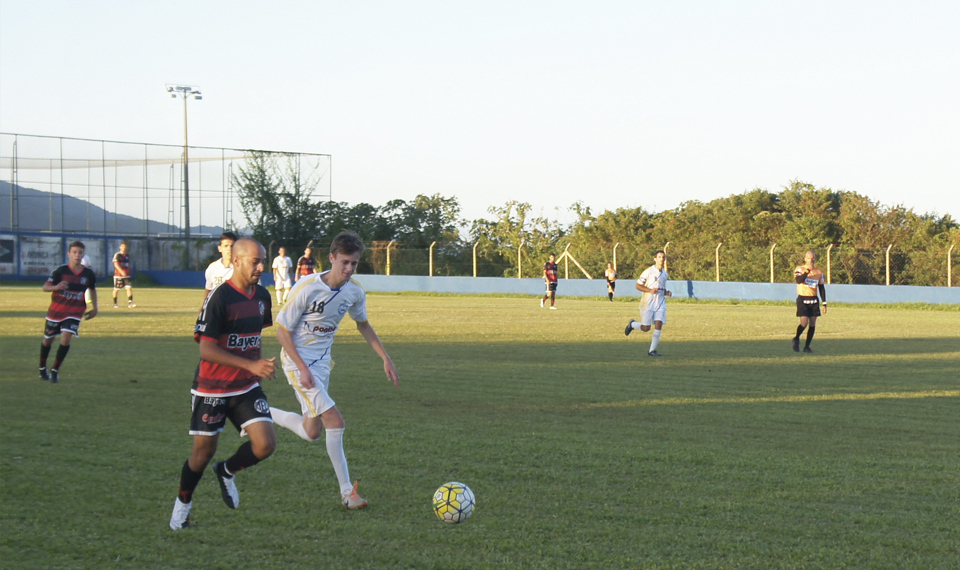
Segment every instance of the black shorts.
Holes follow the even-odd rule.
[[[557,282],[547,282],[546,287],[546,292],[551,293],[549,292],[553,292],[555,293],[557,289]]]
[[[119,289],[131,286],[131,277],[120,277],[114,276],[114,288]]]
[[[52,338],[59,335],[63,332],[69,332],[75,336],[79,337],[78,329],[80,325],[80,319],[72,318],[67,318],[59,322],[48,320],[46,320],[44,334],[44,338],[47,339]]]
[[[269,404],[266,397],[261,388],[257,387],[240,395],[224,397],[193,394],[191,402],[192,412],[189,435],[216,435],[224,429],[227,418],[239,432],[245,425],[259,421],[272,421]]]
[[[796,301],[797,307],[797,317],[819,317],[821,314],[818,297],[814,296],[798,296]]]
[[[607,281],[607,284],[610,290],[613,291],[614,291],[616,286],[616,282],[611,281]]]

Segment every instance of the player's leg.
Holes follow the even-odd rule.
[[[182,465],[178,493],[171,517],[170,524],[171,529],[178,530],[189,526],[189,516],[192,505],[192,496],[202,477],[203,473],[213,456],[217,448],[219,433],[207,435],[193,435],[193,446],[190,457]],[[195,420],[191,420],[192,427]],[[194,396],[194,401],[198,397]]]
[[[320,418],[324,427],[327,452],[335,471],[339,483],[342,502],[349,510],[360,509],[367,506],[367,501],[357,494],[357,483],[351,484],[348,465],[345,455],[343,443],[343,436],[345,428],[345,423],[338,409],[334,406],[321,414]]]
[[[271,406],[271,413],[273,420],[276,424],[289,430],[308,442],[315,442],[321,437],[322,423],[319,417],[322,412],[336,405],[326,391],[329,375],[329,366],[327,362],[316,363],[311,369],[315,388],[307,389],[300,384],[300,372],[289,359],[283,358],[284,373],[297,398],[301,405],[302,415],[277,408]]]
[[[654,323],[654,333],[653,331],[650,347],[648,354],[655,355],[659,355],[657,350],[662,332],[663,322],[657,319]]]
[[[803,302],[803,298],[798,296],[796,303],[797,308],[796,313],[800,320],[794,337],[792,343],[793,350],[796,352],[800,352],[800,336],[806,328],[808,324],[808,312],[807,305]]]
[[[816,326],[817,316],[812,314],[809,318],[809,327],[807,331],[806,339],[805,344],[803,351],[806,352],[812,352],[810,345],[814,336],[816,330]]]
[[[234,509],[239,506],[239,494],[234,481],[234,476],[241,471],[254,466],[272,455],[276,448],[276,436],[268,402],[261,388],[257,387],[243,394],[229,398],[227,405],[227,416],[239,431],[248,435],[250,440],[241,444],[233,455],[224,461],[215,463],[213,469],[219,484],[223,501],[229,508]]]
[[[39,376],[41,380],[49,380],[49,376],[47,366],[48,357],[51,350],[54,338],[60,333],[60,327],[58,323],[52,321],[46,320],[40,351],[39,370]]]
[[[60,343],[55,358],[53,366],[49,370],[49,378],[52,383],[59,383],[59,371],[70,349],[72,338],[78,334],[79,320],[70,319],[66,319],[60,323]]]
[[[112,293],[113,307],[118,309],[118,295],[120,290],[123,286],[123,282],[121,278],[114,277],[114,283]]]
[[[134,301],[132,290],[132,286],[128,278],[127,283],[125,288],[127,296],[128,304],[128,308],[136,307],[136,303]]]

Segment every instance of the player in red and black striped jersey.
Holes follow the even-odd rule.
[[[98,311],[95,272],[81,264],[85,251],[85,246],[82,242],[76,241],[70,244],[68,250],[69,263],[55,268],[43,286],[43,291],[52,293],[51,303],[48,309],[40,356],[40,378],[55,383],[59,381],[59,370],[69,350],[72,337],[77,336],[80,323],[86,309],[85,293],[89,290],[92,308],[85,316],[87,320],[94,318]],[[52,369],[47,369],[47,360],[52,347],[53,339],[59,335],[60,343]]]
[[[539,303],[542,309],[546,300],[550,298],[550,309],[556,309],[555,304],[558,281],[558,271],[555,254],[550,254],[548,260],[545,264],[543,270],[543,275],[545,280],[546,290],[544,296]]]
[[[200,347],[201,359],[192,389],[192,414],[189,433],[194,437],[192,454],[182,467],[179,492],[170,522],[171,529],[177,530],[187,526],[194,491],[216,451],[219,437],[228,419],[243,434],[249,435],[250,441],[243,443],[232,457],[215,464],[213,469],[221,489],[222,499],[229,508],[238,508],[239,496],[233,479],[236,473],[257,464],[271,455],[277,445],[269,404],[260,386],[261,379],[274,377],[275,358],[263,359],[261,353],[262,328],[272,325],[271,294],[258,283],[264,268],[266,251],[257,241],[244,237],[234,243],[232,249],[232,274],[229,280],[214,288],[206,299],[196,323],[194,336]]]
[[[112,261],[114,268],[114,281],[112,297],[113,301],[113,307],[118,309],[117,300],[120,289],[126,289],[128,304],[128,308],[133,308],[137,306],[133,299],[132,286],[131,264],[129,256],[127,252],[129,247],[127,242],[121,242],[119,246],[119,251],[114,256]]]
[[[304,255],[298,259],[295,277],[295,282],[299,281],[300,278],[315,273],[315,268],[316,264],[314,259],[312,257],[312,249],[308,246],[304,251]]]

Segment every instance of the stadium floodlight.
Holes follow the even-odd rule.
[[[189,188],[188,163],[188,134],[187,111],[187,99],[191,97],[196,100],[201,100],[202,98],[200,90],[198,86],[165,84],[166,91],[170,93],[172,98],[181,97],[184,102],[184,140],[183,163],[184,213],[184,235],[187,247],[185,251],[189,251],[190,229]]]

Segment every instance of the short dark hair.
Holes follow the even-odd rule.
[[[654,252],[654,256],[652,257],[656,257],[657,255],[662,253],[665,257],[665,251],[662,249],[661,249]]]
[[[219,242],[223,242],[221,241],[228,239],[234,242],[238,241],[238,237],[234,232],[226,231],[221,234]]]
[[[343,231],[334,238],[330,247],[330,254],[334,256],[339,253],[350,255],[364,252],[365,246],[362,240],[356,233],[349,231]]]
[[[85,246],[83,242],[82,242],[78,240],[77,241],[71,242],[68,247],[68,251],[74,247],[78,247],[84,250],[85,250]]]

